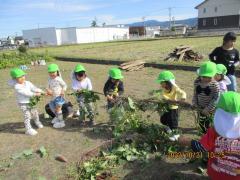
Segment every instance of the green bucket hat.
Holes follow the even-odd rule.
[[[234,114],[240,114],[240,94],[235,92],[230,91],[222,94],[221,95],[219,101],[217,105],[217,108],[219,108],[227,112]]]
[[[197,72],[199,76],[209,77],[213,77],[215,76],[217,71],[216,64],[210,61],[203,63],[200,67]]]
[[[18,78],[19,78],[25,75],[26,73],[22,70],[18,68],[13,68],[15,69],[11,69],[10,74],[11,77],[15,79]]]
[[[231,91],[221,94],[214,117],[214,127],[217,133],[221,136],[227,138],[233,139],[240,138],[240,94],[235,92],[229,92]]]
[[[174,74],[170,71],[165,71],[161,72],[156,80],[157,83],[162,83],[160,82],[175,80],[175,78]]]
[[[217,70],[217,74],[221,74],[226,75],[227,71],[227,68],[222,64],[217,64],[216,66]]]
[[[125,77],[123,77],[120,69],[116,68],[113,68],[109,70],[109,76],[114,79],[122,79]]]
[[[49,65],[48,66],[48,72],[51,73],[59,71],[59,68],[57,64],[51,64]]]
[[[80,64],[79,64],[75,66],[74,72],[77,72],[86,71],[84,67],[85,66],[83,66]]]

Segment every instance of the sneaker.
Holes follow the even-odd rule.
[[[51,122],[53,124],[57,123],[58,121],[57,117],[54,117]]]
[[[174,136],[176,140],[177,142],[180,136],[180,134],[178,134],[174,135]]]
[[[79,108],[74,114],[75,118],[76,117],[80,116],[80,113]]]
[[[38,132],[37,131],[33,129],[30,129],[26,131],[25,134],[27,135],[34,136],[38,134]]]
[[[65,122],[63,121],[59,121],[61,122],[57,122],[52,126],[55,128],[61,128],[65,127]]]
[[[35,121],[37,122],[34,122],[36,126],[40,129],[44,127],[42,123],[39,121]]]
[[[44,127],[42,123],[41,123],[37,125],[36,126],[40,129]]]
[[[170,141],[178,141],[178,140],[180,136],[181,135],[177,134],[175,135],[174,135],[170,137],[169,138]]]
[[[172,131],[169,127],[165,127],[165,131],[167,134],[171,134],[172,132]]]

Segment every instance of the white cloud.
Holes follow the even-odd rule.
[[[70,2],[72,1],[66,2],[49,1],[47,2],[32,2],[22,5],[20,5],[21,9],[38,10],[50,10],[54,12],[72,12],[70,13],[79,12],[88,11],[105,7],[109,6],[106,4],[85,4],[77,2]]]

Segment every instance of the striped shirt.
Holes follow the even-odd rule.
[[[202,83],[199,77],[194,82],[194,93],[192,102],[194,106],[198,107],[198,108],[207,110],[209,113],[213,113],[214,109],[215,111],[216,104],[218,100],[220,93],[219,83],[214,80],[207,84],[207,85]]]

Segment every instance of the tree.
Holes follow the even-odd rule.
[[[25,45],[21,45],[18,47],[18,51],[21,53],[27,53],[27,47]]]
[[[94,19],[91,24],[91,27],[96,27],[97,25],[96,21]]]
[[[97,18],[95,17],[91,24],[91,27],[97,27]]]
[[[106,25],[106,23],[104,21],[102,25],[104,28]]]

